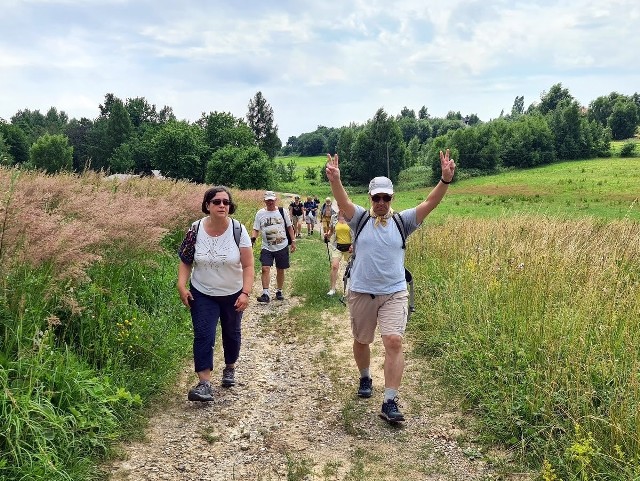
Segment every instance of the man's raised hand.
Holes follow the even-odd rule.
[[[330,182],[335,181],[340,179],[339,162],[338,154],[336,153],[333,157],[328,152],[327,157],[326,174],[328,179]]]
[[[444,154],[441,150],[440,153],[441,169],[442,177],[446,182],[450,182],[454,176],[456,164],[452,158],[450,158],[450,152],[448,148]]]

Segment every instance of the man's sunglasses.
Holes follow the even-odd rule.
[[[389,202],[392,200],[392,196],[391,196],[387,194],[380,195],[376,194],[371,196],[372,201],[377,203],[378,202],[381,200],[388,203]]]
[[[221,199],[217,198],[209,201],[209,203],[216,205],[218,205],[222,204],[226,206],[230,205],[230,200],[226,199]]]

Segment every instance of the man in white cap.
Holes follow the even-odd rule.
[[[402,343],[408,317],[408,295],[404,265],[404,241],[400,229],[402,224],[406,236],[415,231],[427,216],[442,200],[455,173],[455,164],[447,148],[446,153],[440,151],[441,179],[425,200],[413,208],[399,212],[398,226],[391,205],[394,193],[392,181],[386,177],[375,177],[369,184],[370,209],[355,205],[349,198],[341,182],[337,154],[333,157],[328,154],[326,173],[339,208],[355,234],[348,300],[352,327],[354,359],[360,372],[358,395],[364,398],[371,398],[373,383],[370,372],[370,345],[374,339],[376,325],[379,330],[385,350],[384,368],[385,388],[380,416],[389,422],[404,421],[404,417],[398,408],[397,396],[404,369],[404,360]]]
[[[285,300],[282,293],[285,277],[285,270],[289,268],[289,244],[291,248],[291,254],[296,250],[296,241],[295,232],[287,209],[278,208],[276,194],[272,191],[266,191],[264,195],[265,208],[260,209],[255,215],[251,240],[253,245],[258,235],[262,233],[262,246],[260,255],[261,269],[261,278],[263,290],[262,295],[257,298],[258,302],[266,303],[270,302],[270,270],[274,263],[276,267],[276,300]]]

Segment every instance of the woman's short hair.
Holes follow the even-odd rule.
[[[233,214],[236,210],[236,205],[233,201],[231,192],[230,192],[229,188],[223,185],[219,185],[208,189],[204,194],[202,205],[202,212],[206,214],[210,214],[208,207],[209,202],[215,197],[217,193],[222,192],[227,193],[230,202],[229,207],[229,215]]]

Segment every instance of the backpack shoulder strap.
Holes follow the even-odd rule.
[[[356,225],[356,228],[354,236],[352,243],[355,248],[355,243],[360,233],[364,227],[366,223],[366,221],[372,216],[370,216],[368,211],[365,211],[361,216]]]
[[[406,249],[406,232],[403,220],[399,213],[395,212],[392,216],[393,219],[401,235],[402,239],[402,249]]]
[[[232,218],[231,220],[233,228],[233,234],[236,245],[239,247],[242,228],[240,222],[235,219]]]

